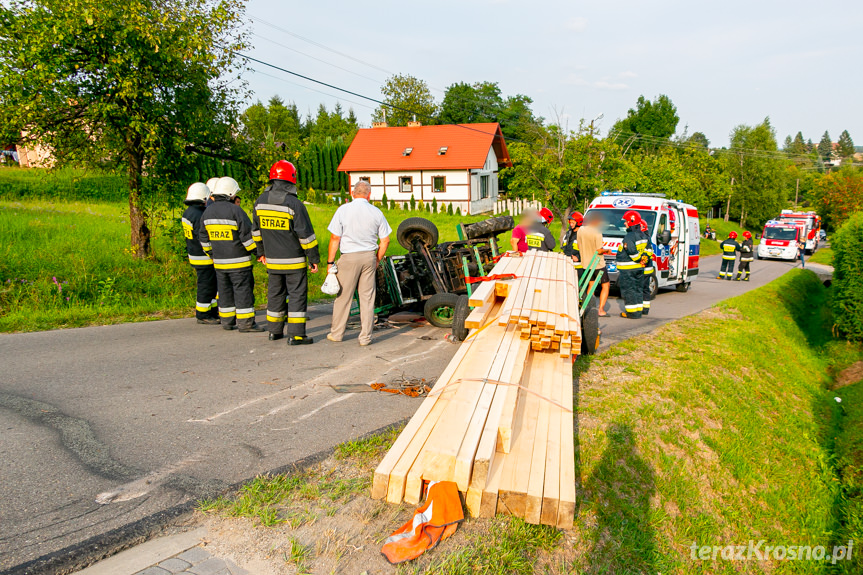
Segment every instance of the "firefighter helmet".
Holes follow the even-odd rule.
[[[284,180],[296,184],[297,182],[297,174],[295,166],[291,162],[284,160],[279,160],[272,165],[269,175],[269,180]]]
[[[538,213],[542,221],[542,223],[546,224],[551,223],[554,219],[553,214],[549,208],[545,207],[538,211]]]
[[[638,212],[633,210],[629,210],[624,214],[622,219],[626,223],[627,227],[636,226],[642,222],[642,218]]]
[[[736,231],[731,231],[728,236],[731,239],[737,239],[738,235]]]
[[[210,190],[206,184],[199,182],[195,182],[188,189],[185,201],[186,204],[197,202],[205,202],[210,194]]]
[[[221,196],[225,197],[229,200],[235,198],[240,189],[239,184],[232,177],[221,177],[218,182],[215,189],[211,192],[215,196]]]
[[[751,232],[747,231],[744,231],[743,233],[743,237],[747,239],[751,239],[752,237],[752,236]]]
[[[640,228],[642,232],[647,233],[648,229],[647,223],[646,222],[642,220],[640,224]]]
[[[218,177],[214,177],[207,180],[206,184],[209,189],[211,194],[213,193],[220,178]]]
[[[576,226],[583,226],[584,218],[583,214],[577,211],[573,211],[569,216],[568,219],[576,222]]]

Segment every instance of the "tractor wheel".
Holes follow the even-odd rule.
[[[464,341],[467,337],[469,331],[465,326],[465,322],[470,312],[469,299],[468,295],[460,295],[455,306],[453,315],[452,332],[453,336],[459,341]]]
[[[434,326],[440,328],[452,328],[454,316],[459,297],[457,294],[445,293],[438,293],[430,297],[426,302],[424,306],[424,317]]]
[[[498,216],[464,226],[465,234],[467,239],[490,238],[513,229],[515,225],[513,216]]]
[[[437,245],[439,237],[439,233],[435,224],[427,219],[419,217],[411,217],[402,221],[398,227],[396,236],[399,244],[406,250],[411,251],[414,249],[414,240],[420,240],[428,248],[432,248]]]
[[[596,298],[592,298],[582,317],[582,338],[581,353],[584,355],[593,355],[596,353],[600,343],[600,336],[598,306]]]

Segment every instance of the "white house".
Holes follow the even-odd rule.
[[[375,124],[372,128],[359,130],[338,168],[349,175],[351,186],[363,178],[371,184],[373,201],[381,201],[386,193],[387,200],[407,204],[413,197],[416,202],[430,203],[435,199],[441,208],[452,204],[453,210],[459,208],[464,215],[491,212],[498,197],[498,171],[500,167],[512,165],[499,124],[495,123],[424,126],[412,121],[407,127],[388,127],[384,124]]]

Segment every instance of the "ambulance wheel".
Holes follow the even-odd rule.
[[[582,317],[582,338],[581,351],[582,355],[593,355],[596,353],[600,343],[600,336],[598,306],[596,298],[592,298]]]
[[[684,293],[688,292],[691,287],[691,282],[684,282],[676,285],[676,288],[675,288],[677,292]]]
[[[459,341],[463,341],[467,338],[468,330],[465,326],[466,319],[470,312],[469,299],[468,295],[460,295],[455,306],[453,314],[452,333],[455,338]]]
[[[452,328],[454,319],[456,306],[459,298],[458,294],[446,293],[438,293],[430,297],[426,302],[424,306],[424,315],[431,325],[440,328]]]
[[[415,240],[419,240],[428,248],[432,248],[437,245],[439,237],[439,231],[435,224],[429,220],[421,217],[411,217],[402,221],[398,227],[396,236],[399,243],[403,248],[409,251],[413,251]]]
[[[650,294],[651,300],[654,299],[657,295],[659,287],[658,286],[658,281],[656,276],[656,272],[649,275],[648,280],[648,286]]]

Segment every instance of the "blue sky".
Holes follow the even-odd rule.
[[[550,119],[560,113],[573,129],[580,119],[605,115],[600,125],[604,133],[640,96],[670,95],[682,119],[677,130],[703,131],[715,146],[727,145],[729,133],[736,124],[756,124],[769,115],[781,144],[786,135],[800,131],[817,143],[826,128],[835,141],[842,130],[848,128],[857,145],[863,145],[863,2],[837,1],[830,3],[762,0],[713,2],[659,0],[648,2],[630,0],[582,1],[469,0],[432,2],[278,2],[274,0],[251,0],[248,6],[253,56],[365,95],[380,97],[379,87],[389,72],[408,73],[427,81],[439,101],[446,87],[456,82],[497,81],[504,94],[523,93],[533,98],[535,113]],[[361,123],[368,125],[374,104],[253,64],[260,72],[246,75],[254,98],[264,100],[275,94],[296,102],[302,111],[315,110],[320,102],[353,107]],[[344,56],[275,29],[269,22],[350,57]]]

